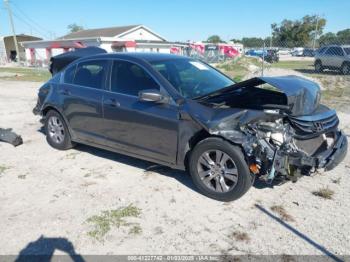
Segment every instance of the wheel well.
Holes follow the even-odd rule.
[[[225,141],[226,141],[233,145],[240,147],[246,159],[246,155],[242,146],[242,145],[231,142],[233,141],[228,140],[221,136],[213,135],[204,130],[202,130],[197,133],[190,139],[188,144],[189,146],[185,156],[184,163],[187,171],[188,168],[189,158],[192,151],[195,146],[201,141],[210,137],[214,137],[222,139]]]
[[[54,107],[52,106],[48,106],[44,108],[42,112],[42,115],[45,117],[49,111],[52,111],[50,110],[57,112],[63,119],[63,120],[65,123],[68,129],[69,134],[71,135],[72,139],[75,137],[74,134],[69,125],[66,118],[61,114],[61,112]]]
[[[319,59],[315,60],[315,61],[314,65],[315,64],[319,63],[322,64],[322,61]]]
[[[51,106],[47,106],[47,107],[43,109],[42,115],[45,116],[46,116],[47,113],[51,110],[55,111],[59,113],[58,110]]]
[[[186,155],[185,153],[184,164],[186,169],[187,169],[189,161],[189,157],[191,152],[196,145],[201,141],[207,138],[212,136],[206,130],[202,129],[202,130],[198,132],[193,136],[191,138],[188,143],[189,148],[187,150]]]
[[[344,61],[342,64],[342,66],[347,65],[345,64],[350,65],[350,61]]]
[[[188,143],[189,147],[186,153],[184,161],[184,164],[186,168],[187,169],[189,158],[190,155],[194,147],[201,141],[210,137],[216,137],[224,140],[229,142],[229,143],[233,144],[232,142],[228,140],[223,137],[215,135],[213,135],[209,133],[205,130],[203,129],[195,134],[189,141]],[[240,146],[241,148],[241,145],[237,145]]]

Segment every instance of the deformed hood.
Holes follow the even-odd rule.
[[[287,99],[287,105],[291,114],[295,116],[312,114],[315,111],[319,104],[320,98],[320,88],[318,84],[312,81],[296,76],[281,76],[279,77],[257,77],[244,81],[237,83],[230,87],[231,91],[232,89],[254,87],[264,84],[268,84],[272,86],[285,95]]]

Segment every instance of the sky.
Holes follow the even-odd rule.
[[[271,34],[271,23],[279,23],[284,19],[299,19],[306,15],[318,14],[328,20],[324,32],[336,32],[350,27],[350,0],[207,0],[78,0],[8,0],[12,9],[16,33],[30,34],[48,39],[61,36],[67,33],[67,25],[74,23],[81,25],[85,28],[96,28],[140,24],[143,24],[170,41],[185,41],[189,40],[198,41],[207,39],[209,35],[218,34],[224,41],[234,38],[239,39],[243,37],[265,37]],[[10,29],[7,10],[2,0],[0,0],[0,35],[8,35],[12,34]]]

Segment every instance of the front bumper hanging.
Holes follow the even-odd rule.
[[[316,168],[323,168],[328,171],[336,167],[345,157],[347,153],[348,145],[347,137],[342,131],[338,131],[336,135],[336,140],[333,145],[333,146],[326,150],[314,156],[301,155],[289,156],[289,163],[293,165],[302,167],[303,166],[308,166]]]

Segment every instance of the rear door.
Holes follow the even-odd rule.
[[[103,126],[102,102],[103,94],[106,83],[106,78],[109,62],[105,60],[90,60],[79,63],[74,69],[68,68],[65,73],[65,82],[61,87],[59,91],[63,98],[63,112],[66,117],[71,128],[78,139],[89,142],[102,144],[104,140],[102,124]]]
[[[339,68],[341,67],[345,57],[345,54],[342,48],[340,47],[335,47],[334,50],[335,50],[334,59],[334,67]]]
[[[139,91],[149,89],[157,89],[166,92],[148,72],[145,68],[135,63],[127,61],[115,60],[113,63],[110,81],[110,92],[105,92],[103,103],[104,116],[105,122],[103,126],[105,135],[108,140],[108,145],[137,155],[143,156],[149,159],[153,159],[168,163],[175,163],[177,150],[178,121],[178,109],[176,105],[171,103],[163,104],[152,102],[139,101],[138,95]]]
[[[334,47],[329,47],[322,55],[321,53],[322,59],[322,64],[323,66],[332,67],[334,63],[333,62]]]
[[[340,68],[341,66],[341,62],[344,58],[344,56],[342,48],[333,46],[328,48],[325,53],[324,60],[323,58],[322,63],[325,67],[326,66],[333,68]]]

